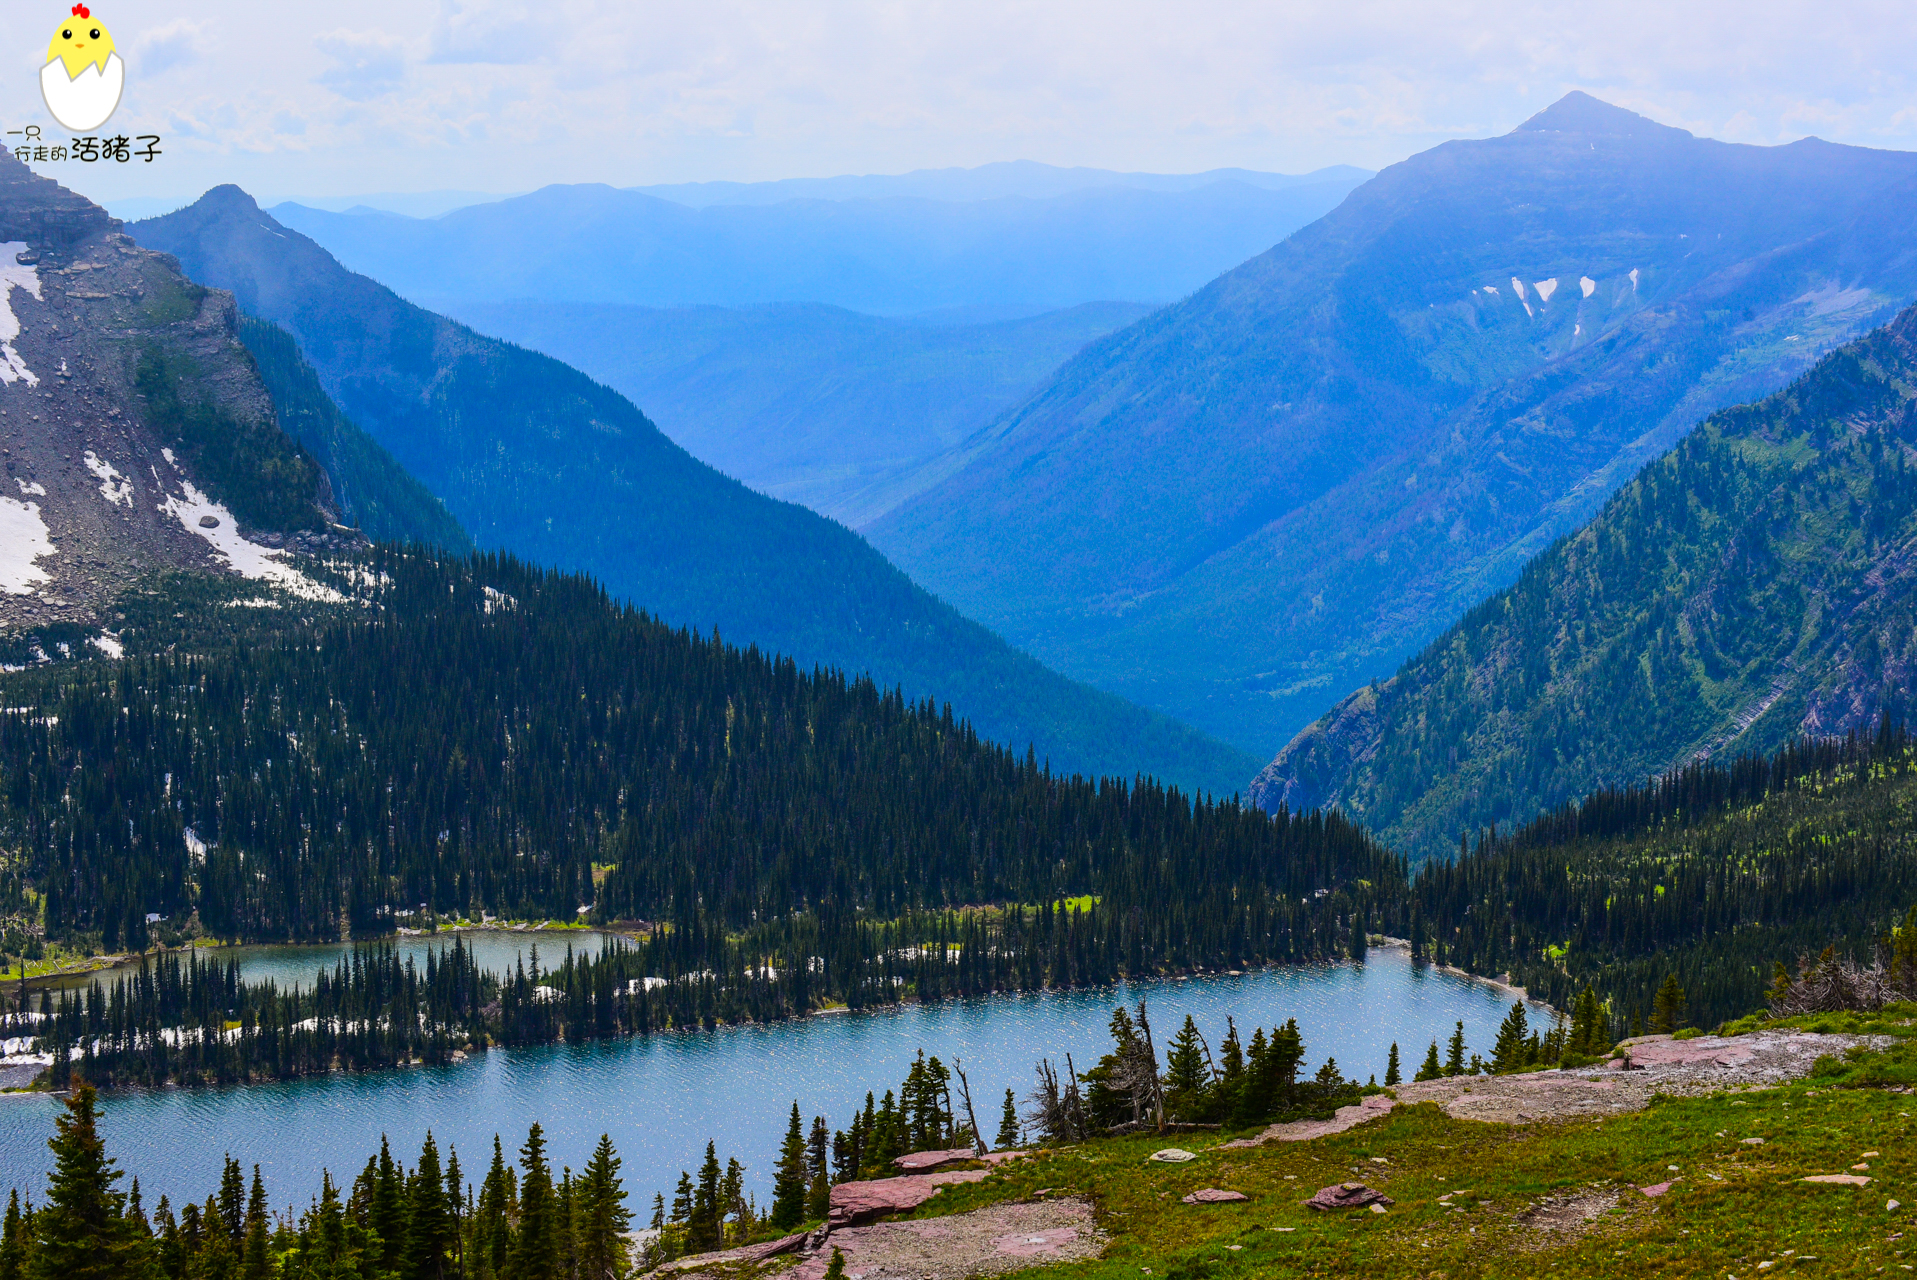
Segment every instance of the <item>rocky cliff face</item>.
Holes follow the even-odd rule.
[[[192,284],[171,257],[139,248],[103,210],[0,151],[0,468],[0,629],[70,623],[111,629],[111,602],[149,573],[173,568],[244,574],[272,587],[325,594],[292,566],[291,555],[357,543],[357,533],[339,527],[324,471],[275,425],[273,408],[251,358],[236,339],[237,314],[231,295]]]

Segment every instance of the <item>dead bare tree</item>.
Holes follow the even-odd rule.
[[[1143,1063],[1148,1065],[1148,1080],[1153,1113],[1153,1122],[1157,1130],[1162,1133],[1165,1125],[1165,1112],[1162,1077],[1159,1073],[1154,1041],[1147,1013],[1145,1001],[1141,998],[1138,1005],[1137,1024],[1142,1039]]]
[[[976,1117],[969,1088],[969,1082],[962,1067],[961,1060],[955,1056],[953,1060],[953,1070],[959,1081],[961,1097],[970,1127],[973,1148],[978,1156],[983,1157],[987,1151]]]
[[[1772,991],[1769,1012],[1777,1018],[1818,1013],[1879,1010],[1889,1000],[1913,997],[1917,992],[1903,991],[1881,963],[1864,968],[1837,956],[1834,947],[1828,947],[1814,963],[1807,956],[1800,959],[1798,979]]]

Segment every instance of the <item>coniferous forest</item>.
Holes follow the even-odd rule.
[[[388,549],[364,564],[365,605],[314,627],[112,663],[66,663],[13,675],[0,725],[0,819],[15,856],[6,893],[40,895],[47,932],[122,951],[147,945],[147,915],[194,919],[212,937],[257,942],[387,935],[404,917],[505,916],[620,922],[647,941],[639,949],[571,960],[558,981],[579,1004],[565,1035],[796,1014],[829,999],[847,1004],[1115,980],[1120,975],[1341,956],[1404,887],[1401,861],[1338,816],[1260,813],[1231,801],[1194,800],[1154,782],[1068,778],[980,739],[948,710],[663,625],[612,603],[590,583],[495,557],[458,561]],[[211,1044],[191,1066],[127,1065],[128,1078],[297,1072],[320,1048],[279,1040],[268,1056],[242,1064]],[[225,1016],[287,1033],[317,1012],[277,992],[229,990]],[[212,982],[164,961],[144,987],[155,1007]],[[97,1032],[117,1016],[104,995],[67,1014]]]
[[[1615,1038],[1652,1024],[1659,991],[1674,975],[1687,1022],[1706,1027],[1762,1009],[1780,963],[1795,968],[1830,945],[1865,966],[1886,952],[1917,891],[1917,745],[1901,726],[1887,724],[1874,734],[1788,744],[1770,757],[1749,756],[1727,763],[1693,763],[1645,786],[1606,790],[1509,832],[1486,831],[1456,858],[1422,867],[1413,892],[1412,940],[1435,957],[1479,974],[1508,973],[1533,996],[1565,1009],[1589,986],[1609,1001]]]

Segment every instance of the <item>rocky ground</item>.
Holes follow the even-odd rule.
[[[1222,1145],[1247,1148],[1275,1141],[1301,1141],[1345,1131],[1399,1105],[1435,1102],[1456,1119],[1515,1124],[1617,1114],[1642,1109],[1654,1095],[1691,1096],[1744,1088],[1763,1088],[1806,1076],[1819,1056],[1838,1054],[1861,1042],[1882,1049],[1889,1039],[1779,1030],[1726,1038],[1707,1036],[1678,1041],[1667,1035],[1641,1037],[1621,1043],[1623,1055],[1600,1068],[1503,1076],[1464,1076],[1403,1085],[1394,1090],[1395,1098],[1378,1094],[1338,1111],[1334,1119],[1273,1125],[1258,1136]]]
[[[949,1280],[997,1274],[1038,1264],[1098,1256],[1108,1243],[1087,1201],[1074,1198],[1009,1202],[926,1220],[849,1225],[882,1213],[910,1211],[933,1197],[941,1186],[982,1179],[988,1171],[977,1169],[918,1174],[834,1188],[834,1221],[849,1224],[750,1248],[686,1259],[660,1270],[682,1276],[748,1277],[776,1270],[797,1280],[821,1280],[833,1247],[843,1251],[851,1280]],[[1381,1118],[1397,1107],[1431,1101],[1455,1119],[1513,1125],[1608,1116],[1639,1111],[1656,1095],[1687,1096],[1766,1088],[1808,1075],[1817,1059],[1862,1044],[1885,1048],[1889,1038],[1774,1030],[1729,1038],[1649,1036],[1623,1042],[1620,1055],[1599,1068],[1495,1077],[1458,1077],[1405,1085],[1339,1110],[1333,1119],[1274,1125],[1254,1137],[1218,1144],[1219,1152],[1328,1137]],[[1670,1185],[1591,1186],[1538,1201],[1521,1219],[1525,1249],[1554,1248],[1598,1230],[1621,1231]],[[968,1154],[960,1151],[924,1158],[928,1169]],[[1437,1202],[1442,1210],[1464,1213],[1446,1197]],[[1184,1204],[1209,1204],[1202,1194]]]

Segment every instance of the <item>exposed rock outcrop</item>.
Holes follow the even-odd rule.
[[[340,527],[324,471],[276,425],[273,407],[251,357],[236,338],[237,314],[232,296],[188,281],[172,257],[139,248],[103,210],[0,152],[0,628],[110,624],[111,601],[155,568],[240,573],[269,585],[317,589],[286,562],[289,551],[319,552],[358,543],[357,533]]]

